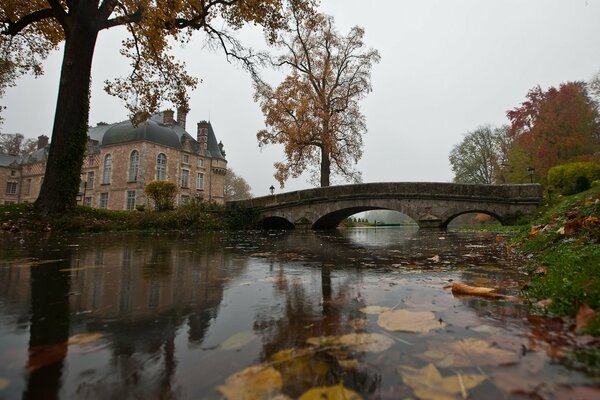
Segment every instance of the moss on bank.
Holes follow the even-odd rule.
[[[543,311],[555,315],[576,317],[583,305],[590,306],[593,310],[600,311],[600,187],[594,187],[590,190],[575,195],[555,198],[553,203],[543,208],[538,216],[527,229],[523,229],[514,238],[515,247],[521,252],[530,254],[532,262],[528,268],[532,279],[524,292],[533,305],[543,300],[544,307]],[[597,313],[585,326],[583,331],[600,337],[600,318]]]
[[[163,212],[149,211],[120,211],[97,209],[79,206],[72,213],[62,216],[54,216],[42,217],[35,213],[32,205],[26,204],[0,205],[0,230],[17,233],[53,231],[75,233],[116,231],[134,231],[139,230],[156,231],[178,230],[193,231],[205,231],[246,229],[253,227],[256,222],[256,214],[254,210],[232,208],[213,203],[198,203],[178,207],[176,210]]]

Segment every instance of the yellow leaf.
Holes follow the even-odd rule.
[[[321,346],[341,346],[348,347],[355,351],[362,352],[372,352],[376,353],[385,351],[392,347],[394,340],[384,335],[375,333],[357,333],[353,334],[348,334],[340,336],[334,336],[312,337],[307,339],[306,342],[312,345]]]
[[[228,400],[253,400],[270,399],[277,395],[283,386],[283,381],[279,372],[271,367],[258,365],[252,366],[232,375],[226,379],[224,385],[218,386],[217,390]]]
[[[437,368],[433,364],[430,364],[420,369],[413,368],[408,366],[400,366],[400,372],[404,383],[413,389],[415,396],[423,400],[455,400],[459,394],[464,398],[468,398],[468,391],[482,383],[487,378],[483,375],[469,374],[464,375],[459,373],[446,377],[443,377]]]
[[[356,330],[360,330],[365,329],[368,325],[368,320],[366,319],[354,319],[349,321],[349,325],[354,329]]]
[[[493,347],[485,341],[471,338],[453,342],[448,345],[441,345],[423,354],[425,358],[441,367],[462,367],[492,365],[504,365],[518,363],[519,357],[516,353]]]
[[[0,378],[0,390],[4,390],[5,389],[10,385],[10,381],[9,380],[4,378]]]
[[[380,314],[391,309],[390,307],[386,307],[378,306],[374,305],[376,306],[369,306],[362,308],[358,309],[363,313],[368,314]]]
[[[386,330],[395,331],[400,331],[418,333],[423,333],[442,328],[447,325],[436,318],[433,313],[428,311],[420,312],[414,312],[406,310],[395,310],[393,311],[387,311],[379,315],[378,321],[378,325]]]
[[[68,339],[68,344],[71,345],[81,345],[90,343],[98,341],[99,339],[103,337],[103,333],[79,333],[81,334],[76,334],[72,336]]]
[[[220,345],[220,349],[225,350],[231,350],[239,348],[244,346],[254,340],[256,336],[252,331],[245,331],[237,333],[231,336],[227,339]]]
[[[292,382],[296,385],[304,387],[310,387],[316,384],[326,384],[328,375],[330,370],[329,364],[320,357],[315,357],[314,349],[309,348],[303,349],[285,349],[274,354],[269,358],[273,366],[276,366],[281,375],[284,382]]]
[[[331,386],[327,387],[315,388],[310,389],[300,396],[299,400],[361,400],[362,398],[359,394],[345,387],[340,383],[339,385]]]

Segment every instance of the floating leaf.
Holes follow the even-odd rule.
[[[353,334],[348,334],[340,336],[334,336],[312,337],[307,339],[306,342],[312,345],[321,346],[343,346],[348,347],[355,351],[362,352],[372,352],[376,353],[385,351],[392,347],[394,340],[384,335],[375,333],[357,333]]]
[[[58,362],[62,362],[67,356],[67,342],[58,343],[56,344],[30,347],[29,352],[27,366],[27,371],[31,373],[32,372],[44,367]]]
[[[4,378],[0,378],[0,390],[4,390],[5,389],[10,385],[10,381],[9,380]]]
[[[442,328],[447,325],[443,322],[439,321],[432,312],[426,311],[418,312],[414,312],[406,310],[395,310],[393,311],[387,311],[379,315],[378,321],[378,325],[386,330],[395,331],[399,331],[417,333],[423,333]]]
[[[270,360],[280,373],[284,382],[292,382],[296,385],[304,387],[310,387],[316,384],[326,384],[330,368],[328,363],[324,361],[321,357],[315,357],[314,349],[311,348],[297,349],[292,348],[279,351],[271,356]]]
[[[72,336],[68,339],[68,344],[71,345],[81,345],[95,342],[99,340],[99,339],[103,337],[103,333],[79,333],[81,334],[76,334]]]
[[[458,282],[453,282],[451,288],[453,294],[459,294],[482,295],[487,295],[491,293],[495,293],[496,289],[484,287],[471,286]]]
[[[249,400],[272,399],[281,389],[283,385],[283,381],[279,372],[271,367],[258,365],[252,366],[232,375],[226,379],[224,385],[218,386],[217,390],[228,400]]]
[[[443,377],[437,368],[433,364],[430,364],[420,369],[413,368],[408,366],[400,366],[400,372],[404,383],[413,389],[415,396],[423,400],[454,400],[459,395],[467,399],[469,390],[477,386],[487,379],[484,375],[470,374],[464,374],[457,373],[453,376]]]
[[[519,357],[516,353],[493,347],[488,343],[482,340],[470,338],[453,342],[448,345],[439,346],[424,353],[423,356],[430,361],[442,367],[462,367],[492,365],[504,365],[518,363]]]
[[[300,396],[299,400],[336,400],[340,399],[349,400],[361,400],[362,398],[359,394],[345,387],[340,383],[339,385],[317,388],[313,388],[307,391]]]
[[[368,314],[380,314],[386,311],[390,311],[391,309],[390,307],[386,307],[380,306],[374,305],[376,306],[369,306],[362,308],[358,309],[363,313]]]
[[[244,346],[249,343],[257,337],[252,331],[242,331],[231,336],[227,339],[220,345],[220,349],[225,350],[233,350]]]

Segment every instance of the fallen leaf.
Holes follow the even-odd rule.
[[[0,378],[0,390],[4,390],[5,389],[10,385],[10,381],[9,380],[4,378]]]
[[[44,367],[58,362],[62,362],[67,356],[67,342],[57,343],[57,344],[37,346],[31,347],[29,350],[27,365],[27,371],[31,373],[32,372]]]
[[[477,339],[470,338],[453,342],[448,345],[445,344],[436,346],[425,353],[423,355],[427,360],[443,367],[462,367],[492,365],[504,365],[513,364],[519,362],[519,355],[513,352],[493,347],[485,341]]]
[[[339,385],[324,387],[314,388],[310,389],[300,396],[299,400],[336,400],[340,399],[347,400],[361,400],[362,398],[359,394],[345,387],[340,383]]]
[[[225,350],[233,350],[244,346],[249,343],[257,337],[252,331],[242,331],[231,336],[220,344],[220,349]]]
[[[71,345],[81,345],[95,342],[99,340],[99,339],[103,337],[103,333],[79,333],[81,334],[76,334],[72,336],[68,339],[68,344]]]
[[[324,361],[321,357],[315,357],[315,350],[310,348],[299,349],[292,348],[282,350],[272,355],[269,360],[277,369],[280,373],[284,382],[292,382],[299,387],[310,387],[316,384],[326,384],[330,368],[328,363]]]
[[[468,396],[468,391],[477,386],[486,380],[485,375],[455,373],[455,375],[443,377],[437,368],[433,364],[430,364],[420,369],[413,368],[408,366],[401,366],[399,371],[405,384],[413,389],[415,396],[423,400],[454,400],[459,395],[466,399]]]
[[[438,263],[440,260],[440,256],[438,255],[436,255],[427,259],[436,263]]]
[[[581,400],[585,400],[596,399],[600,398],[600,388],[595,387],[583,386],[571,386],[562,385],[556,386],[554,388],[555,399]]]
[[[581,331],[586,330],[588,326],[596,317],[596,311],[592,308],[586,304],[581,304],[579,308],[578,312],[576,316],[576,326],[575,331]]]
[[[347,359],[345,360],[338,360],[338,363],[344,370],[351,371],[358,369],[359,365],[359,361],[356,359]]]
[[[369,306],[358,309],[363,313],[368,314],[380,314],[386,311],[390,311],[391,309],[390,307],[386,307],[380,306],[374,305],[376,306]]]
[[[393,311],[387,311],[380,314],[377,322],[379,326],[387,330],[394,331],[399,331],[417,333],[425,333],[432,330],[441,329],[447,325],[443,322],[439,321],[432,312],[428,311],[416,312],[405,310],[395,310]]]
[[[491,293],[495,293],[496,289],[484,287],[471,286],[458,282],[453,282],[451,288],[453,294],[460,294],[483,295],[487,295]]]
[[[249,367],[228,377],[223,385],[217,387],[217,389],[227,400],[251,400],[270,399],[277,395],[283,386],[283,381],[279,372],[271,367],[258,365]]]
[[[385,335],[374,333],[356,333],[339,336],[332,336],[312,337],[307,339],[306,342],[312,345],[319,346],[341,346],[348,347],[355,351],[362,352],[370,352],[377,353],[385,351],[392,347],[394,340]]]

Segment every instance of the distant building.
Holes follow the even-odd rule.
[[[92,207],[116,210],[135,210],[137,206],[145,206],[149,203],[144,193],[144,186],[152,180],[164,180],[176,183],[179,189],[177,200],[178,204],[184,204],[194,199],[224,203],[224,181],[227,165],[222,143],[218,142],[210,122],[202,121],[198,123],[195,138],[186,131],[186,113],[179,111],[176,120],[171,109],[156,114],[134,126],[129,120],[111,124],[101,123],[88,129],[87,150],[82,169],[81,199],[79,203]],[[48,138],[42,135],[38,139],[38,149],[28,157],[0,155],[0,204],[34,202],[38,197],[44,176],[49,147]]]

